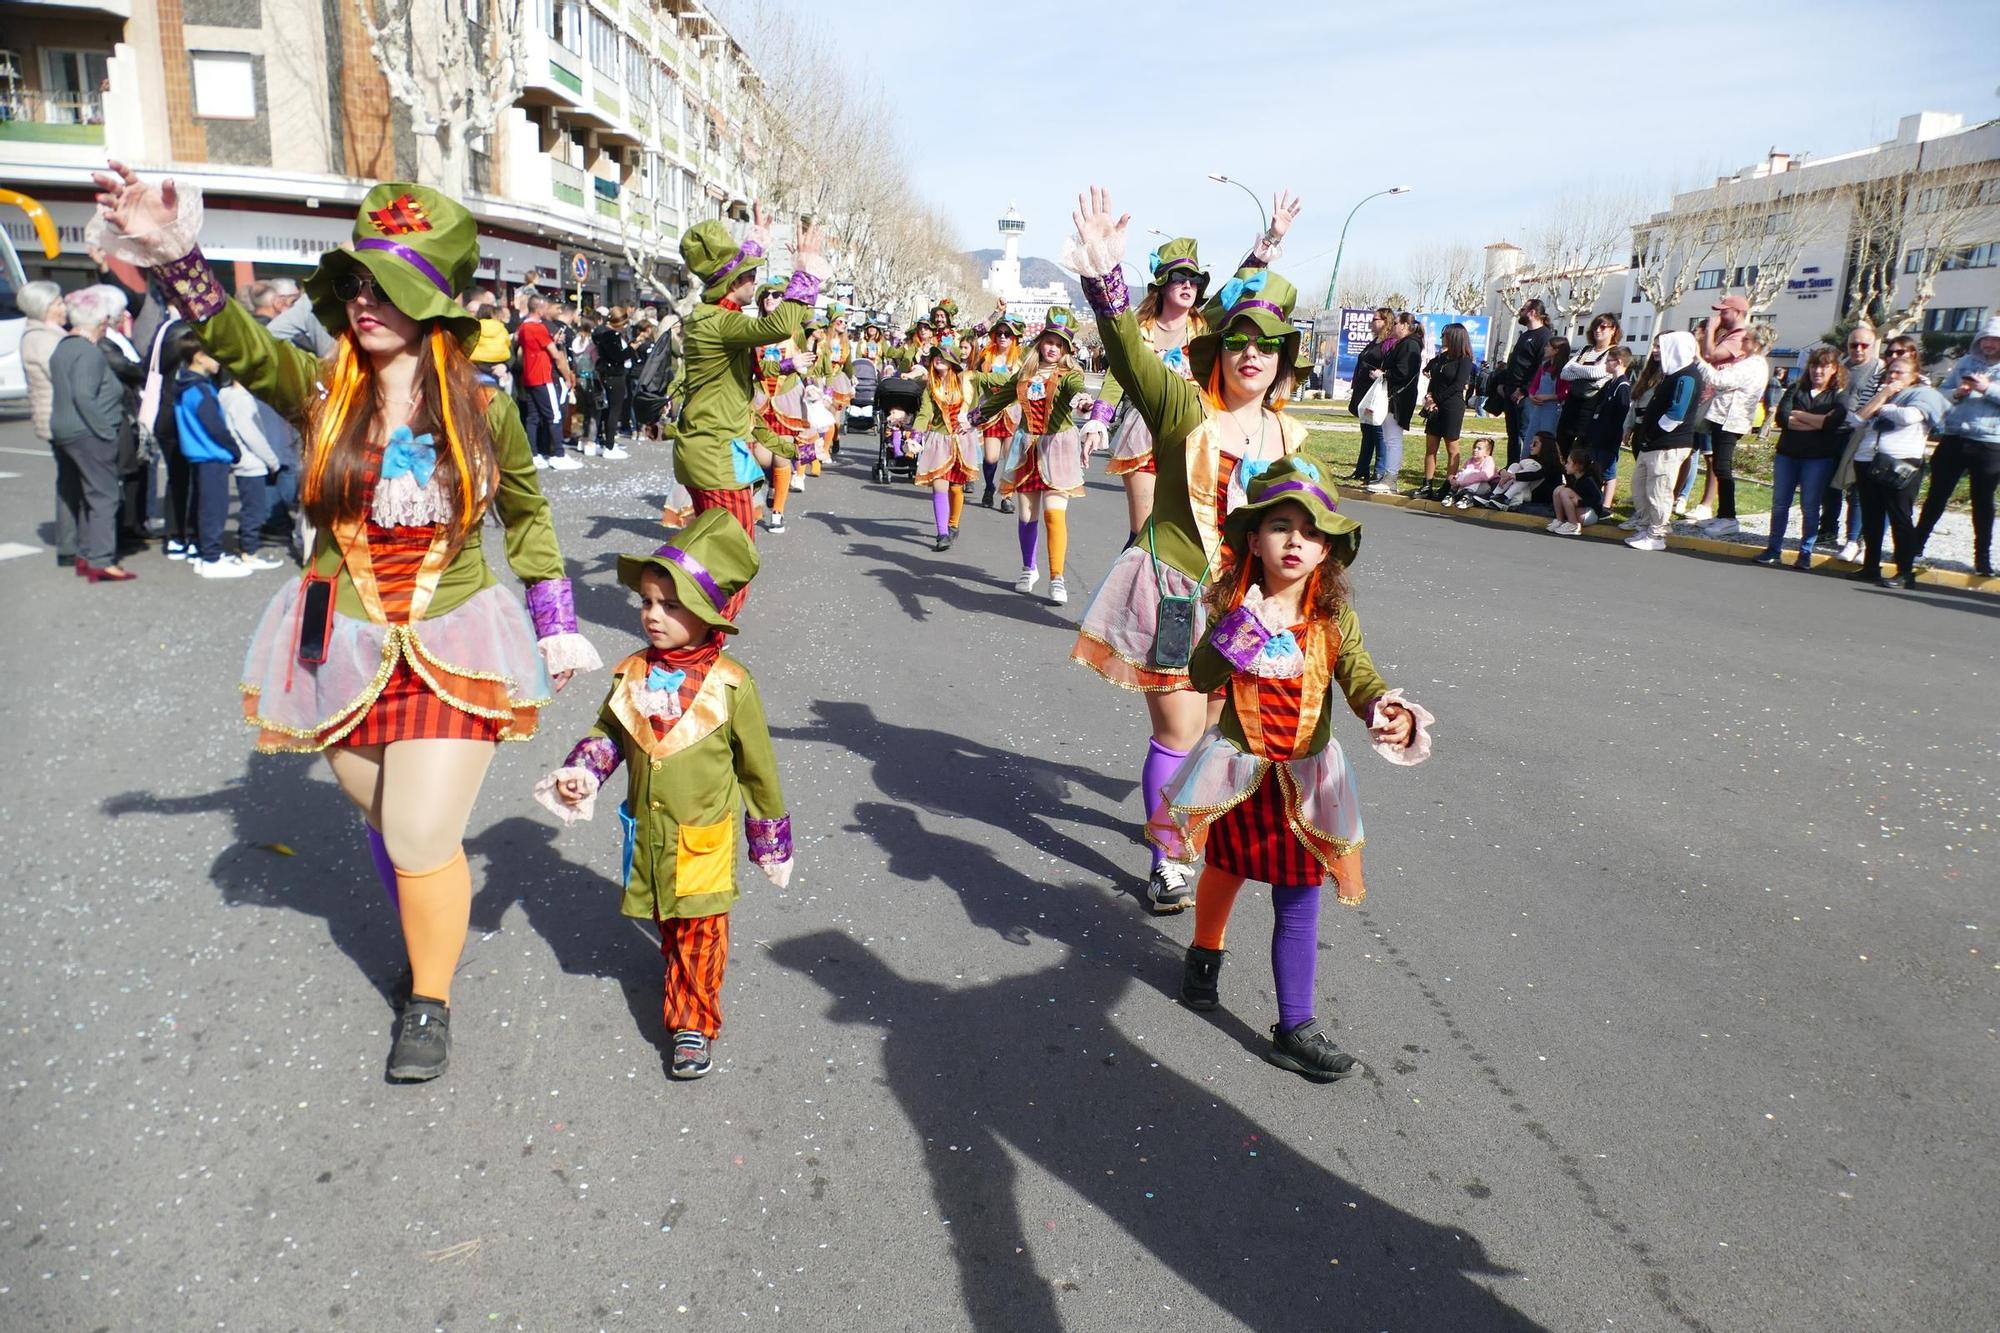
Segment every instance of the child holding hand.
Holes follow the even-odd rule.
[[[1361,1067],[1320,1030],[1314,1010],[1320,887],[1330,875],[1342,904],[1358,905],[1365,895],[1361,865],[1362,828],[1352,770],[1331,731],[1329,704],[1337,695],[1368,725],[1374,748],[1393,762],[1412,765],[1429,756],[1431,714],[1388,688],[1374,668],[1349,599],[1347,571],[1359,545],[1359,524],[1338,514],[1331,481],[1308,459],[1292,454],[1251,482],[1246,502],[1225,519],[1224,537],[1233,566],[1208,589],[1211,625],[1189,662],[1191,684],[1201,692],[1226,691],[1221,721],[1204,735],[1166,786],[1164,802],[1148,826],[1148,835],[1176,862],[1207,858],[1197,889],[1195,937],[1184,963],[1182,999],[1196,1010],[1216,1008],[1226,923],[1237,893],[1247,878],[1273,885],[1272,963],[1279,1012],[1266,1060],[1319,1083],[1347,1078]]]
[[[596,724],[557,770],[536,784],[535,798],[567,823],[591,818],[598,790],[623,761],[628,771],[628,796],[617,812],[623,829],[623,913],[658,924],[665,967],[663,1017],[672,1035],[671,1077],[699,1079],[711,1069],[711,1046],[721,1024],[720,993],[728,951],[729,911],[736,899],[734,823],[741,809],[752,860],[774,884],[787,885],[793,865],[791,833],[761,699],[747,668],[721,651],[720,635],[738,632],[722,610],[756,573],[759,561],[747,531],[723,508],[705,510],[651,556],[620,556],[619,580],[640,594],[640,623],[649,646],[620,663]]]

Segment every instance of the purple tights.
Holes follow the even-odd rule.
[[[946,536],[949,530],[950,498],[949,491],[932,490],[936,534],[941,537]]]
[[[1272,964],[1281,1031],[1288,1031],[1313,1019],[1320,894],[1319,884],[1303,886],[1273,886],[1274,922],[1271,949]]]
[[[397,872],[380,832],[371,826],[366,826],[369,845],[375,870],[393,909],[400,911]]]
[[[1040,529],[1037,522],[1031,521],[1017,521],[1017,532],[1024,569],[1038,568]]]
[[[1145,810],[1148,821],[1157,813],[1162,800],[1162,790],[1187,756],[1187,752],[1173,750],[1161,744],[1157,738],[1149,739],[1142,767],[1141,784]],[[1152,864],[1156,869],[1165,858],[1165,853],[1155,844],[1152,848]]]

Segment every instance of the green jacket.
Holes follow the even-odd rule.
[[[1033,378],[1033,368],[1026,367],[1016,372],[968,374],[967,378],[977,390],[984,391],[977,405],[982,421],[988,421],[1001,410],[1017,405],[1017,384],[1024,378]],[[1065,371],[1058,387],[1044,433],[1054,435],[1070,429],[1077,424],[1072,419],[1070,404],[1074,396],[1085,391],[1085,382],[1081,373],[1073,369]]]
[[[500,472],[493,505],[503,523],[508,566],[524,584],[565,577],[563,559],[516,407],[506,394],[494,393],[486,405],[486,423]],[[254,395],[293,422],[302,422],[307,403],[320,392],[322,364],[314,355],[274,336],[238,303],[229,301],[214,316],[193,326],[206,349]],[[474,526],[444,573],[423,618],[443,615],[498,580],[484,557],[482,524]],[[369,616],[332,532],[324,527],[318,530],[310,567],[317,576],[337,578],[336,608],[343,616],[364,620]]]
[[[591,735],[611,739],[619,748],[629,776],[625,807],[633,820],[631,862],[623,893],[622,913],[642,919],[708,916],[729,911],[739,894],[734,875],[741,818],[776,820],[786,815],[772,744],[759,693],[747,669],[726,653],[719,655],[686,711],[659,740],[631,700],[627,682],[649,671],[642,652],[620,663]]]
[[[1098,396],[1101,401],[1114,407],[1122,405],[1125,398],[1125,389],[1123,383],[1114,374],[1106,373]],[[1150,341],[1146,341],[1145,328],[1140,326],[1140,338],[1156,358],[1161,357],[1161,352],[1153,347]],[[1201,327],[1190,314],[1190,336]]]
[[[960,372],[961,400],[958,406],[959,420],[956,425],[946,423],[944,407],[937,401],[935,379],[927,379],[925,391],[912,428],[916,433],[935,432],[955,433],[971,429],[969,415],[980,386],[975,382],[981,377]]]
[[[687,318],[684,329],[685,399],[674,449],[676,478],[687,487],[706,490],[740,489],[732,457],[731,441],[754,438],[752,404],[759,348],[796,337],[811,309],[802,302],[787,300],[770,316],[758,318],[714,304],[702,303]]]
[[[1369,705],[1388,691],[1368,652],[1352,605],[1341,607],[1336,620],[1340,644],[1331,672],[1332,685],[1341,691],[1353,712],[1366,722]],[[1235,670],[1212,644],[1214,624],[1193,652],[1189,664],[1189,685],[1207,695],[1230,682]],[[1225,695],[1225,706],[1218,725],[1222,735],[1247,753],[1248,748],[1232,692]],[[1325,748],[1330,736],[1331,710],[1322,709],[1306,755],[1317,754]]]

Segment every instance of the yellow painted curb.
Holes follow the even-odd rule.
[[[1422,511],[1453,519],[1474,521],[1490,525],[1540,529],[1546,527],[1546,517],[1481,509],[1465,510],[1447,509],[1439,502],[1402,495],[1373,493],[1358,485],[1342,485],[1339,489],[1343,496],[1365,502]],[[1665,538],[1669,551],[1683,551],[1742,558],[1746,564],[1763,546],[1699,537],[1670,534]],[[2000,597],[2000,577],[1981,577],[1970,573],[1929,568],[1920,575],[1920,586],[1957,588]],[[1858,564],[1816,554],[1809,572],[1842,575],[1860,570]],[[1579,536],[1593,540],[1623,544],[1626,534],[1614,527],[1598,530],[1605,525],[1588,525]]]

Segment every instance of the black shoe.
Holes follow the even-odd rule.
[[[1152,870],[1146,889],[1146,894],[1151,912],[1156,916],[1182,912],[1194,902],[1194,890],[1188,883],[1185,868],[1170,862],[1163,861]]]
[[[952,535],[948,533],[936,536],[934,546],[934,552],[943,552],[949,550],[953,541]]]
[[[1973,572],[1976,577],[1989,578],[1996,576],[1993,568],[1990,564],[1975,564]]]
[[[1218,977],[1226,951],[1209,949],[1191,945],[1185,954],[1181,987],[1181,1000],[1190,1008],[1201,1011],[1214,1010],[1219,1004]]]
[[[428,1081],[442,1075],[449,1063],[449,1005],[434,999],[413,995],[403,1008],[388,1064],[387,1077],[393,1081]]]
[[[948,534],[954,541],[959,534],[959,526],[953,525],[948,528]]]
[[[1867,583],[1878,583],[1882,581],[1880,568],[1871,569],[1863,567],[1844,576],[1851,581]]]
[[[55,557],[57,568],[74,568],[77,562],[77,557],[73,554],[67,555],[59,554]]]
[[[1015,507],[1010,497],[1004,497],[999,500],[998,509],[1001,513],[1011,514],[1015,512]]]
[[[991,485],[984,487],[979,503],[983,507],[991,509],[995,504],[996,489]]]
[[[1913,567],[1901,575],[1901,584],[1904,588],[1913,590],[1919,587],[1918,571]]]
[[[691,1030],[678,1030],[673,1033],[673,1045],[669,1072],[672,1078],[679,1080],[694,1080],[705,1076],[712,1068],[710,1041],[703,1033]]]
[[[1313,1081],[1325,1083],[1341,1080],[1360,1072],[1362,1066],[1350,1056],[1343,1052],[1322,1032],[1315,1018],[1283,1033],[1274,1025],[1271,1030],[1273,1042],[1265,1057],[1269,1062],[1297,1073]]]

